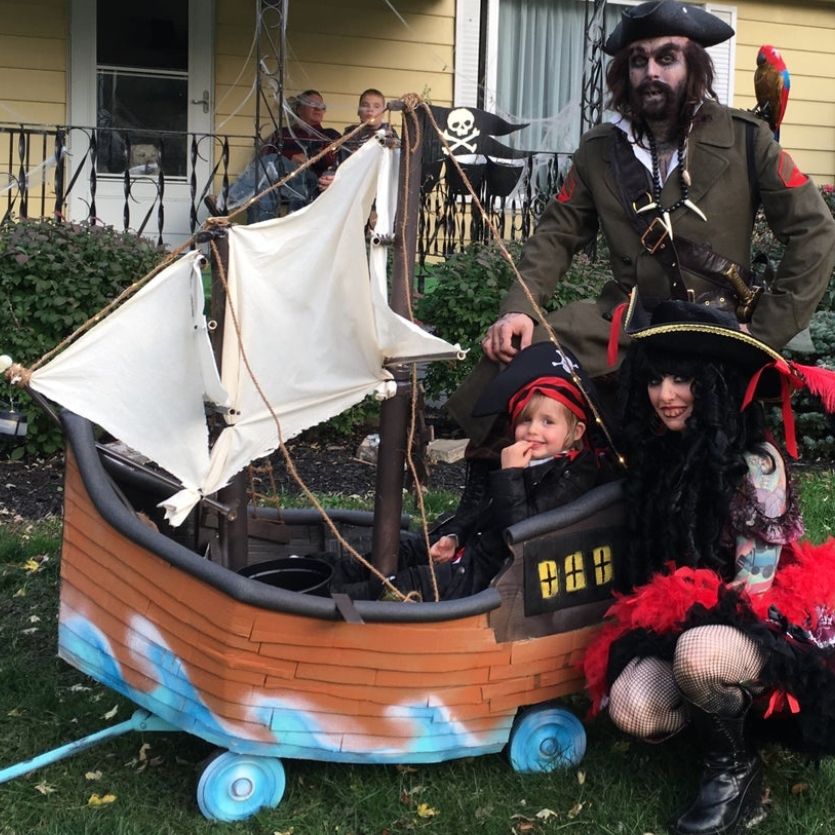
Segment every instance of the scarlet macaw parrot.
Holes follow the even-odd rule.
[[[786,109],[790,88],[790,74],[778,49],[770,45],[763,45],[759,50],[756,61],[757,68],[754,74],[754,85],[757,104],[754,112],[769,123],[776,140],[779,140],[780,128]]]

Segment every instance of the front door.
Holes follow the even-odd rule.
[[[211,126],[213,0],[146,0],[137,4],[100,0],[71,0],[71,56],[70,125],[80,129],[70,132],[70,162],[84,167],[70,191],[70,212],[73,219],[93,216],[99,221],[175,245],[189,238],[193,199],[191,188],[192,174],[199,194],[209,178],[212,160]],[[95,166],[88,150],[92,127],[96,129]],[[192,138],[198,141],[193,155]]]

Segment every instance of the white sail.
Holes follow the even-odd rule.
[[[386,225],[391,223],[391,171],[396,153],[371,140],[340,167],[331,186],[309,207],[283,218],[229,230],[228,307],[224,335],[222,380],[231,397],[229,423],[213,447],[209,472],[200,487],[203,495],[219,489],[251,461],[275,451],[280,442],[274,416],[278,417],[285,440],[346,410],[393,378],[383,365],[386,358],[460,356],[461,349],[431,335],[389,310],[385,295],[385,248],[378,244],[372,254],[373,272],[370,276],[364,229],[380,181],[377,210]],[[184,517],[200,496],[192,490],[185,490],[163,503],[173,525]]]
[[[33,390],[102,426],[105,430],[159,464],[191,489],[198,489],[209,467],[209,450],[204,399],[222,406],[228,398],[218,378],[207,333],[200,267],[202,255],[191,251],[161,272],[129,300],[32,375],[30,385]]]

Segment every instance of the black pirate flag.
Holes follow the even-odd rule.
[[[429,191],[438,180],[444,160],[450,155],[460,158],[459,162],[477,192],[486,174],[492,181],[497,179],[490,176],[494,171],[504,183],[500,188],[497,181],[489,190],[497,197],[512,191],[522,171],[520,164],[510,165],[496,160],[522,160],[530,157],[530,152],[512,148],[496,140],[494,136],[504,136],[526,127],[528,123],[512,124],[496,115],[477,108],[469,107],[450,108],[431,106],[432,113],[440,129],[443,139],[432,131],[426,132],[423,148],[423,191]],[[446,163],[446,178],[453,191],[460,193],[466,192],[455,165]]]

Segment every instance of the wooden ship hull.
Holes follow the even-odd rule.
[[[60,602],[59,654],[67,662],[174,726],[236,753],[361,763],[422,763],[500,751],[507,744],[520,709],[580,691],[584,685],[578,664],[606,609],[612,572],[598,557],[609,555],[621,521],[619,484],[605,486],[558,519],[558,540],[554,539],[553,520],[526,520],[521,543],[509,535],[515,561],[490,588],[467,599],[436,603],[354,602],[355,622],[346,622],[332,599],[278,589],[223,568],[160,533],[134,512],[102,466],[89,422],[66,412],[63,419],[68,438]],[[555,604],[558,586],[578,598],[576,605]],[[586,547],[589,562],[577,573],[577,554]],[[563,574],[550,577],[555,565]]]

